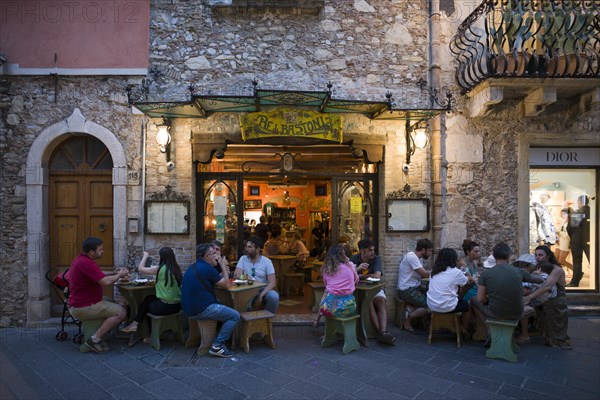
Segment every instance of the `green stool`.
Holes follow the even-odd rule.
[[[491,340],[490,348],[486,352],[486,357],[493,358],[503,359],[510,362],[517,362],[517,352],[520,350],[514,339],[514,330],[519,321],[517,320],[500,320],[487,318],[486,323],[489,329]]]
[[[148,313],[147,315],[151,320],[151,331],[150,342],[153,348],[158,351],[160,350],[160,336],[166,331],[170,330],[174,333],[176,338],[180,343],[184,344],[185,341],[183,335],[185,316],[184,312],[180,310],[178,313],[174,314],[161,316]]]
[[[345,318],[326,317],[324,337],[321,344],[322,348],[329,346],[337,342],[336,334],[338,333],[343,334],[344,340],[344,344],[342,350],[343,354],[347,354],[360,348],[360,346],[356,336],[356,323],[360,316],[359,315],[355,315]]]
[[[100,327],[105,320],[106,319],[96,319],[90,320],[81,321],[82,325],[83,336],[83,344],[79,348],[80,352],[84,353],[92,351],[85,343]]]

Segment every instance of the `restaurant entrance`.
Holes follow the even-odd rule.
[[[234,165],[233,161],[242,150],[238,148],[220,160],[215,160],[208,164],[198,164],[197,175],[197,233],[198,243],[216,239],[224,243],[223,252],[232,263],[243,254],[245,240],[254,233],[253,229],[262,216],[284,228],[286,238],[291,245],[297,232],[311,254],[309,265],[321,258],[331,242],[347,241],[356,250],[359,239],[368,238],[377,243],[377,209],[374,205],[378,195],[378,183],[377,164],[366,164],[359,158],[351,157],[350,151],[339,156],[337,166],[335,158],[328,161],[326,165],[318,163],[324,156],[324,149],[312,146],[293,154],[293,166],[285,170],[271,160],[285,159],[287,154],[292,154],[284,148],[270,148],[269,158],[257,156]],[[280,293],[283,297],[281,313],[310,313],[310,281],[318,278],[318,267],[306,274],[305,289],[294,292],[286,299],[288,293]],[[321,244],[316,242],[312,234],[317,226],[325,235]],[[345,146],[336,146],[336,152]]]

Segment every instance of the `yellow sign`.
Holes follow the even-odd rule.
[[[241,125],[242,139],[244,140],[271,137],[301,137],[321,139],[342,143],[342,130],[341,117],[337,115],[318,113],[320,112],[292,109],[277,109],[272,111],[266,112],[249,113],[242,117]]]
[[[351,197],[350,200],[350,213],[353,214],[357,214],[362,212],[362,198],[360,197]]]

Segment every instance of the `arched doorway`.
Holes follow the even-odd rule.
[[[114,134],[106,128],[85,119],[79,109],[75,109],[69,117],[43,130],[33,142],[28,155],[26,169],[27,201],[27,244],[28,248],[27,325],[49,318],[51,309],[50,284],[43,278],[50,267],[50,241],[48,208],[49,182],[49,162],[54,151],[66,138],[76,134],[90,135],[96,138],[106,146],[112,159],[111,171],[113,212],[112,225],[113,253],[112,265],[124,265],[127,258],[126,233],[126,214],[127,204],[126,193],[127,173],[125,153],[121,144]]]
[[[93,136],[85,135],[75,135],[65,140],[54,150],[49,163],[49,194],[48,198],[49,208],[50,269],[53,276],[68,269],[72,260],[81,252],[81,244],[86,237],[93,236],[98,237],[103,241],[104,255],[97,261],[101,268],[107,272],[113,269],[113,222],[112,157],[104,144]],[[62,304],[57,297],[53,301],[53,314],[59,316],[62,311]],[[113,292],[105,289],[105,295],[111,297]]]

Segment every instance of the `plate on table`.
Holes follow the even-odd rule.
[[[147,284],[149,280],[147,279],[136,279],[132,281],[132,283],[138,285],[142,285]]]
[[[246,284],[247,282],[247,280],[243,280],[237,279],[232,282],[239,286],[243,284]]]
[[[366,280],[367,283],[375,283],[380,282],[381,278],[376,278],[368,277]]]

